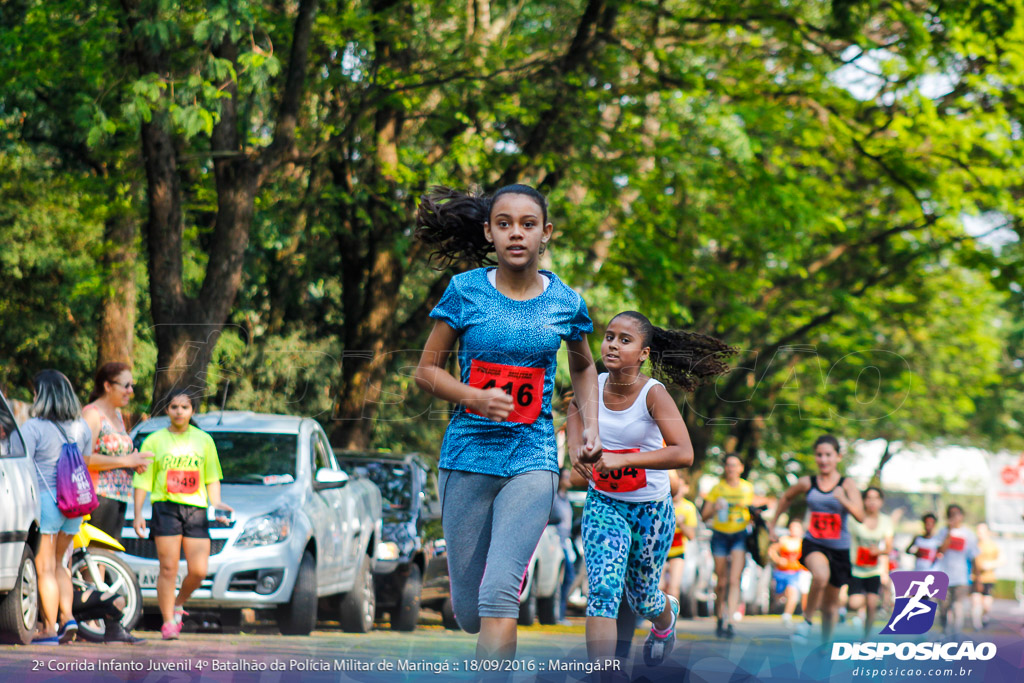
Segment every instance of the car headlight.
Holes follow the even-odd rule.
[[[266,515],[254,518],[247,522],[241,534],[235,542],[235,546],[241,548],[264,546],[279,543],[287,539],[292,527],[293,519],[293,510],[282,508]]]
[[[383,542],[378,544],[376,550],[376,559],[381,560],[394,560],[398,559],[400,554],[398,545],[393,542]]]

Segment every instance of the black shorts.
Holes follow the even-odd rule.
[[[851,575],[848,584],[848,595],[863,594],[879,594],[881,587],[881,577],[877,576],[861,578]]]
[[[995,583],[988,583],[974,582],[972,590],[973,593],[979,593],[986,596],[990,596]]]
[[[812,552],[820,552],[827,558],[830,570],[829,584],[839,589],[850,581],[851,565],[848,548],[842,549],[832,549],[821,545],[806,537],[802,540],[801,564],[808,566],[804,561]]]
[[[104,497],[98,496],[99,505],[90,515],[89,523],[107,533],[115,540],[120,543],[125,522],[127,503]]]
[[[159,501],[152,504],[152,515],[149,526],[151,536],[184,536],[190,538],[209,538],[207,512],[207,508],[165,501]]]

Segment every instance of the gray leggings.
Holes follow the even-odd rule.
[[[511,477],[504,477],[441,469],[439,479],[442,507],[442,522],[447,548],[453,610],[460,627],[468,633],[479,633],[481,617],[517,618],[519,613],[519,591],[529,562],[547,523],[558,482],[558,474],[544,470],[531,471]]]

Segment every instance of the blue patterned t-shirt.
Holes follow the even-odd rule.
[[[539,271],[550,279],[550,285],[538,296],[522,302],[508,298],[487,280],[488,268],[480,268],[454,276],[441,299],[429,315],[450,325],[460,336],[458,355],[461,382],[470,384],[471,368],[476,360],[476,372],[486,373],[499,365],[521,369],[495,375],[492,385],[510,390],[518,410],[537,417],[531,422],[495,422],[459,407],[451,418],[441,449],[439,468],[508,477],[534,470],[558,471],[557,449],[552,421],[551,400],[554,388],[557,354],[563,340],[576,341],[594,330],[583,298],[548,271]],[[538,398],[530,376],[532,367],[534,375],[543,372],[543,390]],[[539,397],[540,405],[533,405]]]

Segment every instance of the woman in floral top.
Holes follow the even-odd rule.
[[[119,362],[108,362],[101,367],[95,376],[95,384],[87,405],[82,409],[82,415],[95,438],[92,455],[86,458],[101,505],[91,515],[90,522],[120,542],[128,503],[133,499],[132,477],[134,472],[144,472],[152,457],[152,453],[140,453],[135,447],[125,428],[121,410],[132,399],[134,386],[130,366]]]

